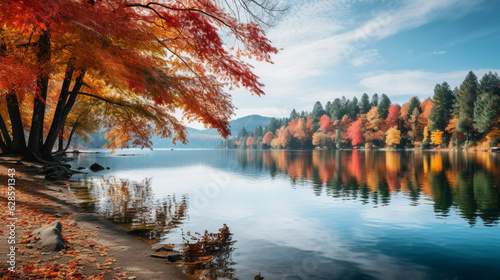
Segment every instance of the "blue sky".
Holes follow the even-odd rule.
[[[480,77],[489,70],[500,72],[499,48],[500,44],[500,1],[486,0],[397,0],[393,1],[377,0],[320,0],[310,1],[300,0],[292,2],[291,9],[278,25],[268,30],[267,34],[275,46],[284,49],[273,58],[274,64],[254,63],[255,71],[265,85],[266,95],[262,97],[252,96],[243,90],[232,91],[234,104],[237,108],[235,118],[251,114],[280,117],[287,116],[292,109],[310,111],[315,101],[327,102],[344,95],[349,98],[356,96],[360,98],[363,93],[386,93],[394,103],[402,103],[416,95],[422,99],[432,95],[435,84],[446,81],[453,87],[458,86],[470,69]]]

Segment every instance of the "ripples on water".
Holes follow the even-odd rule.
[[[330,151],[292,151],[164,150],[145,152],[135,150],[116,153],[81,154],[73,163],[74,167],[88,166],[95,161],[112,169],[96,176],[83,176],[77,179],[83,182],[91,210],[127,227],[140,236],[179,246],[185,242],[187,232],[220,232],[225,223],[232,239],[223,241],[219,258],[213,258],[208,278],[250,279],[260,272],[265,279],[497,279],[500,274],[500,231],[498,225],[500,214],[500,155],[485,153],[439,152]],[[198,276],[202,272],[191,269]]]

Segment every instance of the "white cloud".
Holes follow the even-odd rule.
[[[366,50],[361,52],[357,55],[352,58],[350,63],[354,66],[362,66],[368,64],[370,64],[380,59],[381,58],[377,49],[374,49],[370,50]]]
[[[359,86],[367,92],[372,92],[385,93],[388,95],[419,95],[432,96],[434,87],[437,83],[441,83],[445,81],[453,88],[456,86],[458,87],[470,70],[455,71],[443,73],[429,72],[417,70],[403,70],[401,71],[380,71],[363,74],[359,84]],[[485,73],[490,71],[500,73],[500,69],[478,69],[472,71],[477,75],[479,80]]]
[[[447,51],[434,51],[428,54],[435,55],[443,55],[447,53]]]
[[[478,2],[474,2],[462,0],[450,0],[434,1],[430,0],[394,1],[344,1],[320,0],[316,1],[299,1],[286,18],[274,29],[267,33],[276,46],[285,48],[273,58],[275,64],[255,63],[255,71],[266,85],[266,91],[275,95],[289,96],[294,93],[303,93],[305,88],[301,81],[314,77],[320,77],[331,74],[336,67],[365,66],[381,59],[378,50],[370,49],[371,45],[387,37],[402,31],[414,28],[444,17],[459,16],[471,11]],[[378,3],[376,12],[362,13],[355,10],[354,6],[374,2]]]

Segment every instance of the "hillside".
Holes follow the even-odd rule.
[[[189,143],[185,145],[179,143],[176,145],[172,144],[172,138],[164,139],[155,136],[152,140],[154,144],[152,148],[214,148],[220,143],[222,139],[216,130],[212,129],[208,129],[200,130],[201,129],[188,128],[188,139]],[[258,115],[250,115],[229,122],[232,134],[230,137],[237,135],[244,126],[248,131],[253,130],[260,125],[264,128],[270,123],[271,118]],[[76,147],[100,148],[107,142],[104,138],[102,133],[96,133],[91,136],[93,139],[86,143],[82,140],[76,137],[75,138],[73,144]]]

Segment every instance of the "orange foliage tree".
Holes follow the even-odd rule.
[[[256,22],[243,22],[223,1],[185,0],[172,1],[116,0],[91,1],[85,0],[19,1],[7,0],[2,2],[0,12],[0,62],[2,66],[0,81],[0,97],[8,109],[8,120],[0,119],[2,147],[2,151],[28,155],[39,160],[55,160],[52,154],[57,138],[68,129],[68,118],[76,120],[74,108],[86,103],[88,113],[96,106],[103,107],[103,122],[108,128],[106,136],[110,141],[109,148],[126,147],[132,145],[151,148],[150,138],[154,134],[163,137],[173,137],[173,141],[186,142],[186,127],[172,113],[177,110],[182,111],[184,120],[202,122],[209,128],[217,129],[223,137],[229,135],[228,121],[234,110],[229,94],[223,88],[242,87],[257,95],[263,95],[262,85],[245,59],[249,58],[269,62],[272,54],[277,52]],[[231,36],[237,47],[231,48],[223,41]]]

